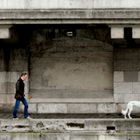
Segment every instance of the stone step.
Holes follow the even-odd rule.
[[[53,140],[129,140],[134,140],[132,139],[139,140],[140,138],[140,119],[138,118],[133,119],[113,118],[115,119],[109,118],[62,118],[56,119],[52,118],[46,119],[39,119],[33,118],[35,119],[21,119],[17,120],[9,119],[0,119],[0,140]]]
[[[76,131],[82,133],[87,133],[92,132],[97,134],[100,133],[118,133],[123,132],[121,133],[127,132],[131,133],[132,132],[136,132],[140,134],[140,119],[120,119],[122,118],[115,119],[107,118],[104,118],[100,119],[20,119],[16,120],[10,119],[0,119],[0,132],[34,132],[39,133],[37,132],[54,133],[75,133]]]

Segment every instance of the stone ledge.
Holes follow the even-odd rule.
[[[118,133],[110,132],[112,133],[92,132],[84,132],[74,131],[72,132],[68,132],[60,133],[62,132],[51,133],[41,132],[37,133],[27,132],[22,133],[18,132],[11,133],[7,132],[4,132],[0,133],[0,139],[3,140],[35,140],[129,140],[139,140],[140,138],[140,134],[138,130],[138,132],[132,131],[134,132],[122,132]]]
[[[128,25],[135,24],[139,24],[140,22],[140,9],[114,9],[78,9],[53,9],[49,10],[0,10],[0,20],[1,18],[0,24],[11,24],[20,23],[18,24],[24,23],[41,24],[49,23],[47,24],[60,23],[81,23],[85,24],[90,23],[96,23],[117,24],[121,23],[122,24],[130,24]]]
[[[15,120],[5,119],[1,119],[0,122],[0,132],[43,132],[50,133],[50,132],[54,133],[59,132],[57,133],[66,132],[77,132],[75,131],[82,132],[96,132],[96,134],[101,133],[110,133],[112,132],[116,134],[122,132],[140,132],[140,128],[139,123],[140,123],[140,119],[131,119],[133,120],[125,119],[35,119],[27,120],[23,119]],[[130,126],[132,127],[127,127]]]
[[[30,99],[30,103],[113,103],[114,101],[113,97],[111,96],[107,98],[83,98],[79,99],[73,98],[34,98]]]

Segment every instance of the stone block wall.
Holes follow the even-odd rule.
[[[140,54],[140,49],[138,48],[115,48],[114,51],[114,99],[115,103],[119,103],[123,106],[129,101],[136,100],[140,100],[140,63],[140,57],[139,52]],[[138,109],[134,109],[137,111],[138,111]]]
[[[113,113],[120,112],[120,108],[119,108],[120,106],[115,104],[115,103],[106,102],[106,103],[101,102],[95,103],[94,102],[88,103],[85,102],[81,103],[67,103],[69,102],[63,103],[54,103],[56,102],[49,103],[45,102],[47,103],[32,103],[31,101],[29,108],[29,112],[32,113],[57,113],[68,114],[66,113],[71,114],[69,113],[73,114],[77,114],[78,113],[82,114],[91,113],[89,114],[96,113]]]
[[[109,45],[107,35],[109,30],[105,28],[103,33],[101,28],[84,29],[86,28],[79,29],[64,27],[65,28],[43,29],[38,29],[33,32],[29,47],[30,53],[30,93],[32,97],[30,101],[30,112],[43,113],[99,113],[103,112],[105,113],[109,112],[112,113],[117,111],[117,108],[113,102],[113,50],[113,46]],[[67,36],[67,31],[72,31],[73,35],[72,37]]]
[[[114,92],[115,102],[127,102],[133,100],[139,100],[140,96],[140,82],[138,77],[139,73],[138,71],[136,72],[137,71],[133,72],[135,71],[129,72],[129,73],[128,75],[126,74],[129,77],[131,77],[131,75],[135,76],[133,78],[137,75],[137,79],[138,78],[136,82],[132,82],[132,81],[129,82],[125,81],[124,77],[125,77],[125,73],[128,73],[128,72],[122,71],[117,71],[115,72],[114,73]],[[122,82],[121,80],[122,78]],[[118,78],[115,78],[116,77]]]
[[[140,96],[140,55],[139,57],[140,49],[138,48],[121,47],[111,46],[108,36],[108,28],[92,28],[92,31],[89,27],[80,29],[74,28],[45,28],[29,29],[30,36],[25,37],[25,32],[19,28],[16,36],[16,34],[10,39],[5,41],[1,41],[0,52],[1,61],[0,70],[0,106],[3,110],[7,107],[11,110],[14,102],[15,84],[21,72],[29,72],[29,83],[26,83],[26,94],[28,97],[28,92],[33,97],[29,101],[30,105],[29,112],[44,113],[111,113],[120,112],[121,108],[126,106],[126,103],[131,100],[139,100]],[[68,31],[72,31],[73,35],[72,37],[66,35]]]
[[[27,29],[23,25],[21,29],[21,27],[17,26],[10,29],[11,33],[11,38],[8,40],[1,40],[0,53],[1,58],[0,73],[0,87],[1,85],[0,93],[2,98],[0,100],[0,106],[4,112],[7,107],[11,111],[14,103],[15,84],[22,71],[29,72],[29,84],[27,83],[26,89],[26,93],[32,95],[32,99],[29,100],[30,105],[29,112],[44,113],[76,113],[76,111],[79,107],[78,113],[89,113],[105,111],[102,108],[102,104],[91,104],[94,102],[106,102],[112,101],[113,97],[112,90],[112,80],[113,74],[112,69],[113,65],[112,61],[113,53],[113,47],[107,43],[108,39],[106,37],[108,33],[108,29],[104,28],[104,34],[101,33],[102,29],[98,28],[91,30],[91,28],[87,29],[80,29],[76,27],[72,28],[68,27],[44,28],[28,27]],[[68,36],[67,33],[68,31],[72,31],[73,35],[72,37]],[[106,107],[104,107],[108,110],[112,111]],[[28,34],[26,33],[28,28]]]
[[[18,43],[20,42],[17,36],[12,32],[11,33],[11,38],[6,40],[0,40],[0,64],[1,62],[0,69],[0,110],[4,111],[11,110],[12,110],[13,105],[15,100],[14,101],[15,89],[15,84],[17,80],[22,72],[28,72],[28,55],[27,51],[26,46],[22,45],[25,43]],[[28,93],[28,86],[26,86],[26,90],[25,88],[26,93]],[[26,83],[24,84],[28,85],[28,83]]]

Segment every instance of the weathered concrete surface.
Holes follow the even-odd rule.
[[[132,33],[132,37],[137,39],[138,38],[140,37],[140,30],[139,26],[135,26],[134,28],[133,26]]]
[[[116,0],[110,0],[108,3],[108,0],[75,0],[66,0],[68,1],[62,0],[52,0],[54,1],[48,0],[32,0],[34,1],[26,0],[1,0],[0,10],[1,9],[58,9],[67,9],[77,8],[79,9],[84,8],[82,9],[89,8],[87,9],[94,8],[140,8],[140,4],[139,0]]]
[[[15,24],[106,24],[111,25],[115,24],[120,25],[120,24],[125,27],[133,27],[133,26],[138,24],[139,26],[140,20],[140,10],[138,9],[126,9],[122,10],[118,9],[117,10],[113,9],[62,9],[56,10],[58,9],[48,10],[38,10],[40,9],[34,10],[24,10],[18,9],[20,10],[0,10],[0,24],[6,24],[10,25]]]
[[[88,38],[92,31],[88,30],[79,30],[71,31],[77,35],[72,37],[68,37],[62,34],[67,34],[65,30],[61,29],[62,35],[57,29],[54,34],[59,37],[55,37],[51,40],[47,39],[45,35],[51,33],[51,30],[40,30],[33,31],[33,37],[29,46],[30,52],[30,92],[32,96],[31,102],[38,102],[42,97],[42,102],[49,102],[49,98],[51,102],[63,101],[70,99],[72,102],[73,98],[77,103],[79,99],[80,100],[84,101],[84,99],[94,100],[95,99],[104,97],[107,101],[107,98],[112,98],[112,84],[113,78],[112,80],[113,75],[112,71],[113,63],[112,65],[113,51],[113,47],[107,43],[95,39],[92,36]],[[42,111],[41,107],[46,108],[43,104],[38,106],[38,110]],[[66,105],[60,105],[62,109],[66,110]],[[102,35],[103,40],[107,32]],[[87,32],[86,37],[83,33]]]
[[[3,112],[7,109],[11,111],[14,103],[15,85],[16,81],[19,77],[20,73],[24,71],[29,73],[29,83],[26,83],[26,98],[28,95],[28,91],[32,98],[29,102],[29,111],[37,113],[70,113],[75,112],[74,106],[76,108],[80,107],[79,113],[86,111],[87,113],[99,111],[99,112],[106,111],[113,112],[117,108],[113,105],[108,108],[108,104],[105,105],[106,110],[102,109],[103,104],[101,102],[113,102],[113,95],[112,91],[113,85],[112,59],[113,55],[113,47],[109,43],[109,37],[106,38],[107,34],[109,34],[109,28],[104,27],[104,34],[102,34],[100,28],[96,29],[88,27],[86,27],[90,29],[78,29],[75,27],[71,28],[70,26],[59,26],[61,27],[54,26],[54,29],[50,28],[46,28],[43,26],[39,28],[35,26],[15,26],[10,29],[11,33],[11,38],[8,40],[1,40],[1,44],[2,44],[0,53],[1,57],[0,76],[0,94],[2,98],[0,98],[0,107]],[[67,37],[67,31],[73,31],[73,37]],[[87,104],[91,102],[100,102],[101,104],[96,105],[94,104]],[[81,104],[77,104],[77,102],[81,102]],[[71,103],[75,103],[73,107]],[[84,105],[86,109],[82,108]]]
[[[22,71],[29,72],[29,83],[26,83],[26,93],[32,95],[32,99],[29,100],[29,111],[36,113],[110,113],[120,112],[123,106],[123,109],[129,100],[138,100],[140,97],[139,90],[140,92],[140,67],[139,58],[140,60],[139,51],[139,42],[133,40],[134,44],[128,40],[119,41],[118,46],[112,41],[110,39],[110,31],[107,25],[62,25],[41,25],[38,27],[34,25],[17,25],[10,28],[11,38],[7,40],[0,40],[1,45],[0,50],[1,63],[0,68],[0,108],[3,112],[7,109],[11,111],[14,103],[15,83]],[[71,37],[67,36],[67,32],[72,32],[73,36]],[[139,109],[133,109],[138,113]],[[130,48],[131,44],[136,47]]]
[[[1,133],[0,136],[1,139],[6,140],[20,140],[18,139],[23,140],[55,140],[53,139],[58,140],[128,140],[128,138],[130,139],[139,140],[140,137],[139,134],[135,133],[137,134],[130,134],[126,135],[122,134],[112,134],[114,135],[106,134],[101,134],[99,135],[91,133],[80,133],[72,134],[70,135],[66,133],[67,134],[51,133],[40,133],[42,134],[38,133],[15,133],[17,134],[11,133]]]
[[[111,38],[114,39],[118,39],[116,38],[120,39],[118,38],[124,38],[124,28],[121,26],[112,26],[111,29]]]
[[[107,140],[105,139],[114,140],[114,139],[121,140],[126,140],[134,138],[132,139],[138,140],[140,137],[140,132],[139,119],[132,120],[116,119],[62,119],[64,120],[54,119],[49,120],[47,119],[34,119],[30,120],[17,120],[19,121],[11,120],[0,120],[0,138],[6,140],[15,140],[19,139],[34,140],[32,139],[38,140],[47,139],[52,140],[50,139],[63,140],[78,140],[76,139],[83,140],[89,140],[93,139],[98,140]]]
[[[2,25],[4,26],[2,26],[1,24],[0,29],[0,39],[6,39],[10,37],[10,33],[9,28],[11,27],[7,26]]]
[[[119,48],[115,48],[114,51],[115,52],[114,55],[114,98],[115,102],[122,103],[127,102],[131,100],[139,100],[140,98],[140,81],[139,77],[140,77],[139,73],[140,65],[139,61],[140,59],[139,53],[140,49],[138,48]]]

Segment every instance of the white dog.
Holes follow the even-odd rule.
[[[127,113],[130,120],[131,119],[132,119],[131,115],[132,109],[133,111],[133,106],[135,106],[140,107],[140,101],[129,101],[127,105],[127,106],[126,110],[122,110],[122,112],[121,112],[124,116],[125,120],[127,117]]]

